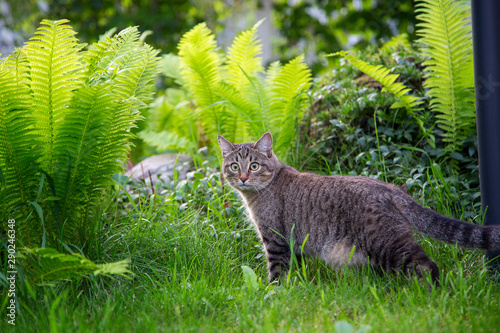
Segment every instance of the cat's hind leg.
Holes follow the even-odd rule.
[[[423,278],[427,275],[430,275],[431,279],[434,284],[437,284],[439,277],[439,270],[436,264],[428,256],[417,241],[412,240],[392,253],[390,260],[392,267],[385,267],[386,270],[394,270],[397,272],[402,272],[409,276],[416,274],[419,278]]]
[[[412,230],[401,225],[394,225],[381,231],[382,235],[374,235],[378,232],[374,233],[364,245],[370,259],[370,263],[380,267],[389,273],[396,272],[401,272],[408,276],[415,274],[419,277],[424,277],[429,274],[434,284],[438,282],[439,276],[439,270],[437,266],[428,256],[417,241],[414,239]]]

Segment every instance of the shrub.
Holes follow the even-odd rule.
[[[406,184],[410,192],[424,192],[434,188],[440,188],[449,200],[425,203],[432,207],[447,202],[453,202],[450,212],[457,217],[463,213],[470,217],[479,211],[479,183],[477,159],[477,143],[473,135],[464,140],[461,150],[451,153],[446,150],[448,143],[443,140],[443,131],[434,127],[436,114],[431,109],[429,104],[430,98],[425,96],[423,86],[425,81],[423,62],[427,59],[416,48],[405,43],[400,43],[390,48],[368,48],[362,53],[353,53],[361,61],[381,64],[393,74],[399,75],[396,81],[411,89],[411,94],[419,98],[420,102],[418,113],[426,129],[433,128],[435,135],[435,146],[423,137],[420,125],[416,123],[414,116],[403,107],[393,108],[394,103],[399,101],[397,96],[384,89],[383,85],[361,71],[348,61],[340,59],[340,65],[329,75],[316,79],[312,89],[313,107],[306,112],[307,121],[303,126],[302,132],[307,133],[301,141],[301,163],[297,164],[298,168],[333,174],[363,175],[378,178],[399,185]],[[470,212],[460,212],[461,206],[467,206],[472,208]],[[437,178],[435,165],[439,165],[441,177]]]
[[[88,244],[99,221],[95,213],[100,204],[99,199],[102,192],[112,181],[110,176],[122,170],[121,161],[130,148],[131,130],[139,118],[139,110],[145,107],[151,96],[154,80],[159,71],[158,52],[139,40],[139,31],[135,28],[128,28],[111,37],[107,35],[84,51],[67,20],[53,21],[44,20],[35,34],[24,47],[0,62],[0,214],[5,231],[7,218],[16,218],[17,235],[23,245],[30,247],[43,246],[60,247],[62,241],[80,246]]]

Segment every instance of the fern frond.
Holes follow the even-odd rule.
[[[205,23],[200,23],[182,37],[178,45],[181,62],[182,74],[190,92],[195,98],[198,105],[205,107],[210,105],[216,102],[215,93],[213,88],[220,80],[219,67],[221,63],[219,55],[215,52],[216,44],[214,36]]]
[[[83,67],[78,52],[83,47],[74,36],[76,32],[67,24],[68,20],[53,21],[43,20],[32,38],[27,43],[24,48],[29,63],[31,76],[31,87],[34,103],[33,109],[36,120],[36,129],[40,135],[40,144],[42,160],[42,168],[48,172],[53,173],[54,153],[54,145],[58,125],[63,119],[66,113],[68,105],[73,95],[73,91],[82,85],[82,73]]]
[[[421,109],[417,107],[422,103],[418,97],[409,94],[411,90],[400,82],[396,82],[399,76],[396,74],[390,74],[391,70],[380,65],[374,66],[363,61],[345,51],[340,51],[330,55],[331,56],[340,56],[349,61],[351,64],[362,72],[376,80],[383,85],[382,91],[387,91],[393,94],[398,100],[390,106],[393,108],[404,108],[408,114],[412,116],[414,121],[419,125],[422,136],[426,138],[428,143],[432,146],[434,146],[434,137],[429,130],[424,127],[424,122],[416,112]]]
[[[117,140],[123,142],[132,137],[130,129],[135,126],[135,121],[140,118],[139,109],[150,99],[153,92],[154,80],[160,71],[160,58],[157,56],[158,52],[153,49],[149,45],[145,44],[141,47],[135,48],[129,64],[125,63],[122,70],[117,73],[112,82],[114,87],[113,92],[115,101],[121,104],[113,113],[111,117],[111,123],[107,130],[106,138],[107,142],[112,143],[111,139],[114,134],[122,137]],[[108,156],[112,159],[122,158],[124,154],[116,156]]]
[[[158,97],[155,101],[150,104],[148,120],[148,129],[138,133],[138,136],[151,146],[161,151],[164,150],[177,149],[182,152],[193,153],[196,149],[198,138],[198,128],[195,117],[189,103],[186,101],[187,97],[185,92],[179,89],[169,88],[164,96]]]
[[[146,102],[151,99],[154,92],[154,80],[160,72],[160,58],[157,56],[160,51],[154,49],[145,43],[142,47],[137,47],[130,58],[128,62],[122,64],[122,66],[118,74],[113,78],[116,83],[116,91],[124,100],[132,97],[136,98],[142,102]]]
[[[408,35],[405,33],[403,33],[392,37],[380,47],[380,49],[386,52],[392,52],[398,49],[398,47],[402,47],[406,48],[411,46],[408,40]]]
[[[98,224],[90,220],[99,195],[106,185],[112,183],[111,175],[122,170],[121,162],[130,148],[131,130],[140,117],[140,109],[144,107],[151,97],[155,78],[159,71],[159,59],[156,51],[141,41],[136,28],[129,28],[111,37],[105,36],[87,52],[80,52],[82,48],[67,20],[53,22],[44,20],[34,36],[21,50],[17,50],[13,55],[0,61],[0,197],[2,221],[6,221],[5,216],[17,218],[17,212],[22,211],[23,218],[18,224],[20,238],[25,245],[32,246],[40,243],[42,225],[36,219],[36,215],[44,222],[43,237],[50,244],[59,245],[59,240],[80,245],[86,244]],[[38,214],[29,214],[33,206]]]
[[[267,68],[265,78],[266,76],[266,81],[267,85],[272,85],[279,73],[281,72],[282,68],[280,61],[274,61],[276,62],[272,62]]]
[[[290,146],[296,133],[296,124],[302,119],[308,98],[306,92],[309,88],[312,79],[311,72],[305,63],[303,55],[293,59],[276,73],[272,73],[277,67],[272,68],[271,73],[276,75],[268,82],[271,84],[271,95],[272,100],[269,111],[272,125],[272,130],[277,133],[276,146],[276,151],[279,152]]]
[[[130,145],[130,139],[134,137],[130,130],[140,117],[139,111],[151,97],[155,78],[160,70],[158,52],[140,41],[136,28],[129,28],[113,37],[102,40],[83,55],[87,62],[87,72],[90,76],[85,85],[74,92],[74,96],[69,105],[65,119],[59,129],[56,144],[58,172],[55,177],[56,194],[60,199],[61,212],[63,219],[68,219],[75,228],[65,228],[65,232],[77,234],[85,241],[91,237],[85,220],[89,217],[89,211],[100,193],[99,189],[111,182],[110,176],[123,170],[121,162],[125,157]]]
[[[9,63],[16,62],[14,54],[0,65],[0,170],[3,180],[0,184],[0,202],[1,206],[0,215],[2,222],[7,221],[8,216],[19,217],[19,212],[14,212],[13,209],[28,201],[33,200],[33,188],[32,175],[37,172],[37,161],[40,153],[34,149],[34,143],[38,141],[39,137],[33,130],[36,121],[33,116],[32,101],[28,87],[22,83],[25,79],[20,76],[15,68],[9,67]]]
[[[91,45],[84,56],[84,60],[87,65],[86,76],[89,84],[96,84],[111,77],[119,71],[123,65],[133,52],[134,48],[138,46],[138,41],[140,34],[136,27],[130,27],[123,30],[111,37],[106,33],[98,42]]]
[[[183,78],[181,72],[181,61],[180,57],[174,54],[170,53],[163,56],[161,61],[162,65],[162,74],[170,78],[174,79],[175,82],[180,85],[184,85]]]
[[[354,66],[367,75],[368,75],[382,84],[385,90],[393,94],[398,98],[398,102],[394,103],[391,107],[396,108],[404,108],[411,114],[416,117],[414,110],[421,102],[419,98],[408,94],[411,91],[400,82],[396,82],[399,76],[396,74],[390,74],[390,70],[380,65],[374,66],[359,59],[345,51],[339,51],[331,55],[335,56],[340,56],[346,59]]]
[[[261,46],[256,34],[260,21],[251,29],[240,33],[229,49],[226,63],[222,66],[221,58],[216,51],[216,45],[214,36],[204,23],[197,25],[182,37],[179,48],[184,85],[193,98],[197,108],[195,116],[208,136],[212,138],[218,133],[235,142],[247,142],[261,136],[263,132],[269,130],[274,133],[281,151],[277,152],[282,158],[292,142],[298,122],[303,117],[304,103],[308,98],[305,93],[311,83],[311,74],[302,57],[296,58],[283,67],[277,62],[271,65],[265,75],[259,75],[263,70],[261,63]]]
[[[431,108],[438,113],[436,123],[444,132],[444,141],[449,143],[445,150],[456,151],[460,149],[463,140],[471,133],[475,132],[474,79],[472,55],[471,27],[469,17],[470,5],[465,1],[439,0],[423,0],[418,2],[416,11],[418,14],[416,18],[422,22],[417,24],[417,34],[421,37],[419,41],[426,46],[421,48],[422,53],[430,58],[428,61],[424,62],[427,71],[425,75],[426,79],[424,86],[428,88],[427,95],[431,97]]]
[[[145,142],[149,145],[161,151],[173,150],[179,152],[192,153],[196,151],[196,147],[193,142],[184,137],[181,136],[176,133],[163,131],[159,132],[155,132],[150,130],[145,130],[138,133],[138,136]]]
[[[218,84],[217,91],[218,95],[226,104],[233,116],[225,122],[221,128],[224,134],[234,142],[246,142],[266,131],[263,125],[262,112],[257,112],[260,105],[260,94],[256,94],[256,83],[258,79],[257,74],[263,72],[261,61],[261,51],[262,47],[257,35],[257,30],[262,22],[262,20],[254,25],[251,29],[241,32],[234,40],[228,50],[227,61],[225,67],[227,74],[226,81]],[[256,99],[252,102],[244,96],[251,96],[255,95]]]
[[[270,65],[264,76],[258,75],[251,78],[245,71],[241,70],[242,75],[249,84],[241,90],[236,90],[234,86],[226,83],[226,87],[220,87],[217,89],[220,97],[228,104],[238,118],[233,121],[241,120],[239,124],[233,127],[237,130],[239,126],[246,130],[245,133],[238,133],[239,141],[235,138],[232,142],[244,142],[252,140],[261,136],[263,132],[268,131],[272,129],[272,119],[280,116],[273,117],[271,110],[274,101],[272,92],[270,88],[276,75],[283,69],[278,61]]]
[[[96,264],[80,254],[64,254],[50,248],[25,248],[18,253],[22,268],[27,276],[30,277],[33,283],[39,285],[52,281],[61,280],[69,280],[80,279],[91,275],[96,276],[98,275],[111,276],[115,275],[127,277],[133,274],[129,269],[130,260],[128,259],[112,263]]]
[[[10,56],[5,59],[5,66],[9,68],[10,70],[14,72],[15,76],[15,80],[18,85],[21,85],[29,89],[31,81],[30,76],[30,65],[25,53],[20,49],[16,49]]]
[[[262,46],[259,41],[257,35],[257,30],[263,20],[261,20],[254,25],[251,29],[241,32],[234,40],[228,51],[226,67],[228,74],[227,81],[233,85],[238,90],[243,90],[245,86],[247,87],[251,85],[246,77],[255,78],[259,72],[263,71],[261,63],[262,60],[261,55]]]
[[[258,137],[260,133],[262,133],[266,131],[261,114],[255,103],[253,103],[243,94],[232,85],[225,82],[220,82],[217,87],[218,87],[217,92],[221,99],[229,108],[236,118],[232,119],[238,123],[232,127],[237,129],[237,133],[233,133],[231,137],[232,142],[245,142],[253,137]]]
[[[277,76],[281,72],[283,67],[280,61],[270,63],[263,78],[259,77],[256,83],[256,89],[252,92],[252,96],[251,100],[258,104],[258,107],[260,111],[260,115],[265,127],[269,131],[273,131],[273,135],[277,135],[277,132],[274,130],[277,123],[276,119],[280,117],[275,114],[280,111],[276,106],[276,96],[272,89],[269,89],[273,86]]]
[[[168,128],[172,128],[183,127],[184,119],[191,118],[188,110],[177,110],[186,107],[187,102],[183,102],[188,98],[182,90],[173,88],[166,89],[165,95],[157,97],[149,106],[148,119],[148,129],[157,132],[165,130]]]
[[[88,157],[90,167],[86,172],[90,175],[89,190],[90,197],[86,206],[85,220],[81,222],[84,227],[90,214],[88,214],[92,202],[99,194],[96,190],[110,183],[110,176],[123,170],[123,166],[120,161],[124,160],[131,145],[130,141],[134,136],[130,131],[141,117],[139,111],[150,97],[156,76],[160,71],[158,54],[145,43],[140,49],[135,49],[135,55],[129,58],[137,57],[137,60],[132,61],[133,66],[127,68],[124,64],[124,69],[117,74],[114,79],[112,93],[115,106],[107,123],[103,136],[103,142]]]
[[[98,147],[104,144],[106,132],[115,104],[118,104],[111,92],[111,86],[103,86],[83,87],[76,92],[68,110],[68,114],[60,128],[60,132],[55,143],[55,148],[57,160],[56,187],[56,194],[60,199],[62,218],[66,218],[71,213],[75,217],[80,213],[76,207],[82,207],[89,198],[89,171],[93,167],[92,162],[89,158]]]
[[[216,135],[222,127],[222,119],[224,116],[224,110],[220,106],[216,104],[218,102],[215,89],[216,84],[221,80],[220,72],[221,60],[215,49],[216,43],[213,33],[208,28],[205,23],[200,23],[184,35],[181,39],[178,46],[183,78],[189,91],[195,100],[200,109],[201,119],[208,134]]]

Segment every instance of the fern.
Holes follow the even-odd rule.
[[[205,23],[200,23],[182,37],[179,43],[179,54],[181,61],[182,74],[187,87],[197,104],[202,107],[200,111],[200,118],[204,125],[205,130],[210,134],[215,135],[220,129],[222,125],[223,111],[216,103],[217,101],[215,86],[221,80],[219,71],[220,71],[221,60],[218,54],[215,50],[216,44],[214,36]]]
[[[139,34],[136,28],[129,28],[110,41],[106,39],[112,50],[107,52],[107,57],[115,60],[111,62],[99,61],[105,65],[106,71],[94,71],[93,76],[99,76],[99,81],[90,76],[89,82],[91,86],[83,88],[69,106],[79,111],[72,114],[65,123],[65,135],[59,142],[67,147],[68,152],[72,151],[66,159],[62,155],[60,161],[66,161],[65,170],[72,170],[68,180],[60,183],[64,198],[86,198],[83,200],[62,200],[62,214],[64,218],[69,212],[80,214],[78,230],[83,239],[88,239],[89,235],[85,234],[92,202],[100,195],[98,189],[105,184],[110,184],[110,176],[123,170],[120,161],[124,159],[129,148],[129,141],[132,137],[130,130],[140,117],[138,110],[144,107],[151,96],[154,79],[159,72],[159,60],[156,56],[158,52],[146,45],[142,46],[138,38]],[[69,134],[72,127],[82,130],[77,136],[75,131]],[[58,151],[65,152],[62,146]],[[93,66],[91,61],[87,67]]]
[[[173,79],[176,84],[182,85],[184,84],[181,72],[181,61],[180,57],[174,54],[170,53],[163,56],[161,61],[162,65],[162,73],[166,76]]]
[[[65,170],[65,173],[61,172],[56,175],[56,194],[60,199],[62,219],[66,218],[70,212],[76,215],[86,202],[90,189],[89,172],[96,161],[89,161],[93,151],[97,150],[99,146],[104,144],[104,137],[106,133],[106,125],[109,121],[114,104],[110,87],[100,87],[96,86],[83,88],[76,92],[69,109],[70,113],[61,127],[61,134],[58,138],[56,146],[60,170]]]
[[[98,222],[91,214],[98,206],[100,194],[107,184],[113,183],[110,176],[122,170],[122,161],[130,148],[131,130],[140,116],[139,111],[147,105],[153,92],[155,78],[159,71],[158,52],[142,42],[137,28],[128,28],[113,36],[107,35],[84,52],[75,37],[75,33],[65,20],[52,22],[44,20],[33,38],[21,49],[0,63],[0,196],[2,207],[2,217],[18,217],[19,234],[24,245],[32,247],[40,244],[42,233],[46,233],[48,246],[60,246],[61,242],[69,242],[81,246],[89,242]],[[43,218],[44,226],[37,222],[36,217]],[[31,212],[33,207],[40,207],[35,215]]]
[[[410,44],[408,40],[408,35],[405,33],[403,33],[392,37],[380,47],[380,49],[386,52],[393,52],[399,48],[400,47],[410,47]]]
[[[238,90],[243,90],[251,85],[248,78],[255,79],[258,73],[263,73],[261,53],[262,46],[259,43],[257,36],[257,29],[263,21],[263,19],[256,24],[250,30],[244,31],[237,36],[228,50],[226,68],[228,75],[227,81],[233,85]]]
[[[199,141],[205,132],[211,140],[218,132],[233,142],[243,142],[253,140],[259,137],[266,131],[271,131],[277,139],[278,154],[281,158],[285,158],[304,112],[305,103],[308,99],[305,93],[311,82],[311,74],[302,57],[298,57],[285,66],[275,63],[265,72],[261,65],[261,46],[257,37],[258,22],[253,28],[242,32],[237,36],[228,51],[227,59],[224,63],[217,50],[214,36],[204,23],[199,24],[183,36],[179,44],[179,53],[182,79],[178,80],[194,100],[196,111],[192,113],[186,111],[187,116],[194,118],[202,131],[198,132],[197,142],[191,141],[200,145],[207,144]],[[168,124],[163,130],[167,132],[175,132],[177,136],[165,135],[154,135],[152,128],[139,135],[157,148],[166,147],[158,138],[174,138],[179,141],[179,131],[175,131],[176,124]],[[166,66],[166,74],[176,75],[170,66]],[[157,108],[161,104],[155,104],[152,114],[158,114]],[[170,56],[174,64],[176,59]],[[185,136],[189,141],[192,137]]]
[[[58,280],[67,280],[80,279],[89,276],[95,276],[99,275],[108,276],[117,275],[127,277],[133,273],[128,268],[130,260],[124,260],[112,263],[96,264],[80,254],[63,254],[51,248],[35,248],[31,249],[22,249],[17,255],[25,273],[32,283],[39,285]]]
[[[31,76],[30,85],[33,95],[33,110],[36,121],[36,128],[40,135],[41,159],[42,167],[50,173],[54,173],[54,145],[58,131],[58,126],[66,114],[67,106],[73,95],[72,92],[80,87],[83,83],[81,74],[84,67],[78,53],[83,47],[74,36],[76,34],[65,20],[54,21],[42,20],[41,26],[23,49],[29,63]]]
[[[20,53],[16,50],[16,53],[0,64],[0,173],[2,180],[0,184],[0,195],[1,205],[0,217],[4,223],[9,218],[17,218],[21,216],[19,211],[15,212],[14,210],[30,199],[36,185],[32,180],[32,176],[37,171],[35,167],[40,151],[33,149],[33,143],[38,141],[38,134],[29,130],[35,127],[35,119],[32,113],[32,101],[28,87],[24,84],[25,80],[18,75],[23,69],[16,70],[15,64],[19,64]]]
[[[417,107],[421,104],[421,102],[418,97],[408,94],[411,90],[405,86],[400,82],[396,82],[399,76],[396,74],[390,74],[391,71],[381,65],[374,66],[363,61],[345,51],[341,51],[330,55],[333,56],[340,56],[348,60],[351,64],[383,85],[383,90],[390,92],[398,99],[390,108],[404,108],[408,114],[412,116],[415,121],[420,127],[422,134],[432,146],[434,143],[434,138],[424,126],[424,122],[416,112],[421,109]]]
[[[33,176],[38,172],[37,164],[40,157],[40,150],[35,148],[34,143],[40,141],[40,135],[34,131],[36,120],[33,114],[33,102],[29,88],[30,81],[28,75],[29,65],[26,60],[26,56],[19,50],[0,63],[0,205],[0,214],[3,230],[7,229],[7,220],[13,218],[17,220],[29,215],[30,209],[26,203],[33,199],[33,193],[36,193],[36,181]],[[29,240],[42,232],[41,226],[32,220],[27,220],[25,224],[18,224],[18,233],[22,234],[24,240]]]
[[[138,133],[139,138],[149,145],[161,151],[173,150],[190,154],[197,152],[198,132],[198,128],[194,111],[191,107],[187,97],[187,93],[182,89],[170,88],[166,90],[165,95],[158,97],[150,106],[148,118],[148,128]],[[167,59],[176,61],[176,56],[171,55]]]
[[[302,120],[308,97],[305,93],[309,87],[311,79],[311,73],[308,67],[305,63],[303,56],[299,56],[284,66],[274,75],[268,81],[271,87],[271,94],[272,100],[270,104],[270,109],[272,128],[277,133],[276,138],[276,151],[285,151],[292,143],[295,132],[296,122],[297,118]]]
[[[437,112],[437,124],[444,132],[444,141],[449,143],[446,149],[450,152],[459,150],[464,139],[475,131],[474,80],[472,53],[471,26],[469,17],[470,5],[465,1],[441,0],[422,0],[417,5],[417,19],[422,22],[417,24],[417,34],[421,37],[419,41],[425,46],[421,48],[422,53],[430,58],[425,63],[427,72],[424,86],[428,88],[427,95],[431,97],[431,108]]]
[[[399,76],[396,74],[390,74],[391,71],[381,65],[373,66],[359,59],[345,51],[339,51],[331,55],[336,56],[340,56],[344,58],[361,71],[379,82],[383,85],[385,90],[393,94],[397,97],[398,101],[391,106],[393,108],[399,108],[403,107],[413,115],[414,115],[414,109],[421,103],[417,97],[407,94],[411,91],[400,82],[396,82]]]
[[[234,116],[233,121],[229,130],[233,131],[232,137],[234,137],[236,141],[244,141],[258,133],[265,131],[266,127],[264,123],[264,117],[263,113],[258,111],[260,106],[247,97],[250,93],[244,94],[234,86],[226,82],[221,82],[218,86],[218,95],[224,104]]]
[[[149,130],[145,130],[140,132],[139,137],[145,142],[150,145],[154,145],[158,150],[164,151],[171,150],[183,152],[192,153],[196,150],[191,141],[173,132],[167,132],[165,131],[157,132]]]
[[[106,34],[96,43],[90,46],[88,50],[84,55],[84,59],[87,66],[85,75],[88,79],[90,84],[97,84],[101,79],[104,80],[117,71],[118,71],[126,59],[133,53],[134,49],[138,44],[139,32],[135,27],[129,27],[120,32],[113,37]]]
[[[217,90],[219,98],[228,102],[225,106],[229,107],[232,114],[231,120],[225,123],[229,125],[224,132],[228,135],[235,141],[244,141],[250,137],[255,136],[264,131],[262,120],[258,111],[258,106],[254,104],[247,98],[252,92],[258,79],[257,75],[263,71],[261,53],[262,47],[257,37],[257,30],[262,22],[262,20],[254,25],[251,29],[241,32],[234,40],[228,50],[227,59],[223,72],[227,73],[227,79],[219,85]]]

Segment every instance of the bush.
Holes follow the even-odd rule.
[[[99,222],[96,212],[99,208],[101,194],[108,184],[112,184],[111,175],[122,171],[120,160],[124,159],[130,147],[131,130],[139,118],[139,110],[145,107],[151,96],[154,80],[159,71],[158,52],[139,40],[139,31],[135,28],[128,28],[111,37],[106,35],[84,52],[67,20],[53,21],[43,20],[35,35],[24,47],[0,62],[0,213],[3,231],[7,230],[7,218],[16,219],[17,236],[23,245],[28,247],[45,246],[60,247],[63,242],[80,246],[88,245]]]
[[[415,120],[414,116],[404,108],[393,108],[394,103],[399,101],[394,94],[385,91],[380,83],[360,71],[348,61],[340,59],[338,68],[334,69],[331,74],[315,80],[312,90],[314,104],[306,113],[306,122],[303,126],[300,152],[304,152],[296,163],[299,168],[331,174],[345,174],[370,176],[401,185],[405,184],[411,192],[425,191],[436,186],[442,190],[451,202],[455,202],[454,207],[448,207],[452,215],[460,215],[465,213],[458,207],[465,205],[472,208],[467,217],[474,217],[479,210],[479,182],[477,164],[477,144],[474,136],[470,136],[464,141],[461,151],[453,153],[446,152],[447,142],[443,140],[443,132],[434,128],[436,114],[430,109],[429,97],[424,96],[423,86],[425,81],[422,64],[426,59],[413,47],[405,43],[395,43],[391,47],[369,48],[362,53],[355,53],[359,59],[374,64],[380,64],[389,69],[391,74],[399,74],[398,81],[410,89],[412,94],[420,98],[421,103],[417,112],[425,129],[434,129],[435,142],[425,140],[420,126]],[[437,203],[428,203],[431,207]]]

